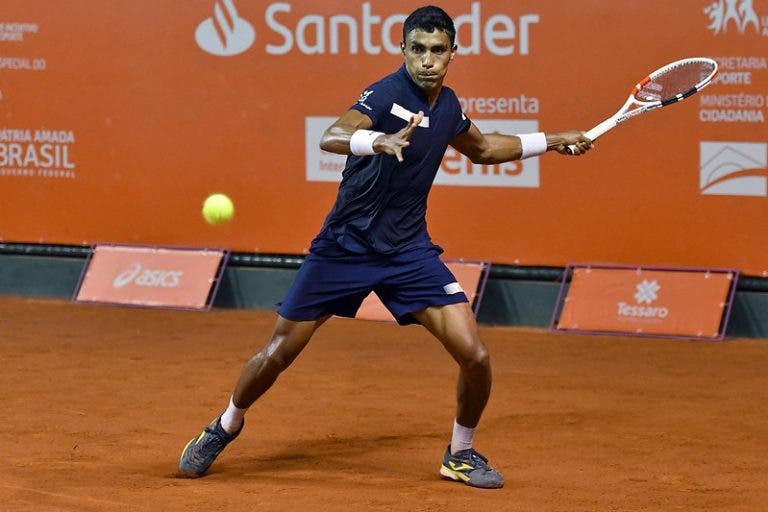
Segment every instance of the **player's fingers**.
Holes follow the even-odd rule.
[[[577,142],[572,145],[563,147],[561,154],[567,155],[578,156],[582,155],[584,152],[584,148],[581,143]]]
[[[557,148],[557,151],[563,154],[579,156],[585,153],[594,147],[593,141],[582,134],[579,134],[574,142],[571,144],[563,147],[564,151],[560,151],[560,148]]]
[[[420,110],[419,113],[411,117],[408,125],[402,135],[402,139],[408,140],[412,134],[415,129],[416,129],[423,119],[424,114]]]
[[[404,130],[401,136],[403,140],[408,140],[418,125],[418,123],[414,123],[414,118],[412,118],[408,125]]]

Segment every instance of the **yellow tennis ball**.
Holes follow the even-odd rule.
[[[203,203],[202,214],[205,219],[209,224],[216,225],[225,223],[230,221],[234,214],[234,205],[230,198],[224,194],[216,193],[207,197]]]

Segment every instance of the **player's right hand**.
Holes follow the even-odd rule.
[[[557,139],[557,145],[551,148],[559,153],[565,155],[570,155],[579,156],[594,148],[593,142],[585,136],[584,132],[578,131],[568,131],[551,134],[553,139]]]

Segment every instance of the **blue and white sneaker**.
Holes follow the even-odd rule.
[[[223,428],[220,421],[221,417],[218,417],[202,431],[200,435],[190,440],[185,447],[181,455],[179,463],[179,470],[181,475],[190,478],[195,478],[203,475],[226,446],[238,436],[244,425],[244,421],[236,433],[232,434],[227,433]]]

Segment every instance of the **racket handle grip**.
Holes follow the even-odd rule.
[[[611,129],[616,125],[614,118],[609,118],[594,127],[585,133],[586,137],[593,141]],[[568,154],[573,154],[575,149],[575,145],[570,145],[567,149]]]

